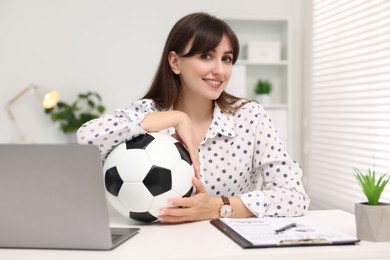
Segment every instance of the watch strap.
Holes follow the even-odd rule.
[[[221,195],[222,203],[220,210],[220,216],[221,218],[225,218],[230,217],[233,210],[230,204],[230,200],[226,197]]]
[[[224,206],[225,205],[230,205],[230,202],[228,198],[224,196],[221,196],[221,198]]]

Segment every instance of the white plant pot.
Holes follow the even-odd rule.
[[[364,240],[376,242],[381,242],[390,241],[390,204],[386,203],[381,203],[378,205],[373,206],[366,203],[355,203],[355,211],[356,227],[357,235],[360,240]]]
[[[272,104],[271,103],[271,95],[269,94],[257,94],[255,98],[258,103],[262,105]]]

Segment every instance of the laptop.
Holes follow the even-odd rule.
[[[66,144],[0,144],[0,248],[30,248],[65,249],[111,250],[139,232],[139,228],[110,228],[109,219],[99,152],[96,146],[90,145]]]

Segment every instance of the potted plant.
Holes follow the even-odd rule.
[[[269,80],[265,80],[259,79],[256,84],[255,90],[256,98],[257,102],[258,102],[263,105],[264,104],[270,104],[271,102],[271,98],[270,94],[272,90],[272,85],[270,81]]]
[[[75,101],[69,104],[65,102],[60,101],[54,107],[49,109],[45,109],[45,111],[51,118],[53,122],[58,122],[60,130],[64,133],[69,135],[72,139],[74,136],[76,131],[86,122],[96,118],[102,115],[105,111],[105,107],[102,103],[101,97],[98,93],[94,92],[88,92],[84,93],[79,93]],[[73,142],[76,140],[70,140]]]
[[[390,204],[388,203],[380,202],[380,198],[383,191],[390,180],[390,176],[386,174],[379,174],[374,170],[369,169],[366,173],[362,172],[355,168],[355,176],[369,202],[357,203],[355,205],[355,214],[357,233],[358,239],[378,242],[381,241],[390,241]]]

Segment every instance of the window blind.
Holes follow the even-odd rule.
[[[306,149],[304,168],[306,177],[307,189],[312,201],[311,209],[341,209],[352,212],[356,202],[362,202],[366,200],[354,175],[354,167],[361,170],[374,169],[379,173],[390,172],[390,0],[313,0],[311,8],[312,22],[311,31],[310,82],[308,91]],[[390,203],[390,183],[382,194],[381,201]]]

